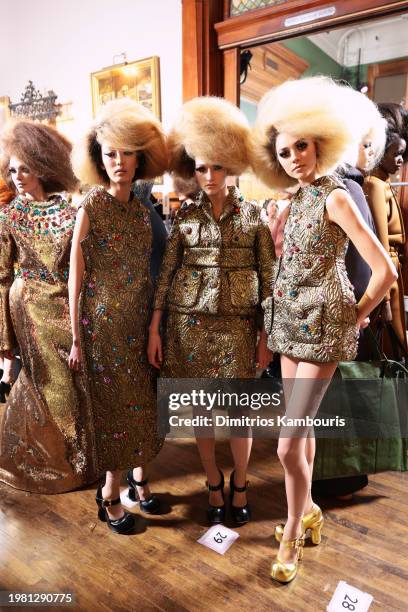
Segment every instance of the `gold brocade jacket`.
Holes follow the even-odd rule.
[[[272,295],[272,282],[275,257],[274,247],[266,219],[264,219],[261,206],[251,202],[245,202],[237,188],[230,186],[226,204],[218,222],[213,217],[211,203],[203,191],[195,202],[183,205],[177,215],[169,236],[157,286],[154,302],[154,309],[167,309],[172,312],[185,313],[204,313],[212,315],[255,315],[259,304]]]

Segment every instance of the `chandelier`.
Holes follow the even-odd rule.
[[[10,112],[13,117],[23,117],[35,120],[46,120],[50,121],[54,119],[60,114],[60,110],[55,103],[57,96],[54,91],[50,90],[43,96],[40,91],[35,89],[34,83],[30,80],[23,94],[22,94],[20,102],[9,105]]]

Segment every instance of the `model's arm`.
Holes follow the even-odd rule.
[[[79,322],[79,297],[83,281],[85,266],[81,245],[81,241],[86,237],[89,231],[90,224],[88,215],[82,207],[78,212],[72,242],[70,261],[70,269],[68,283],[71,326],[73,340],[69,360],[69,367],[74,370],[78,370],[81,368],[82,358],[80,343]]]
[[[13,359],[13,350],[17,345],[16,339],[11,319],[9,303],[9,291],[14,279],[14,264],[16,253],[16,247],[7,223],[7,219],[1,220],[0,247],[0,352],[2,356],[8,359]]]
[[[374,178],[373,179],[367,178],[364,183],[364,190],[372,215],[378,238],[387,253],[389,253],[388,213],[388,207],[385,192],[385,185],[383,181],[379,181]],[[390,294],[388,290],[385,295],[385,299],[388,303],[390,299]]]
[[[179,219],[177,215],[173,223],[167,242],[164,256],[157,281],[153,307],[154,309],[149,329],[149,336],[147,352],[149,363],[155,367],[160,369],[162,362],[162,343],[160,333],[160,325],[164,310],[166,306],[167,295],[174,275],[176,271],[180,266],[182,261],[183,249],[182,239],[179,228]]]
[[[335,189],[327,198],[326,208],[329,219],[340,226],[355,246],[359,253],[371,268],[372,275],[366,290],[358,304],[358,323],[361,324],[381,301],[388,290],[397,277],[396,271],[391,259],[383,246],[365,223],[357,207],[345,190]]]
[[[273,277],[276,258],[275,255],[275,249],[267,219],[263,218],[262,210],[257,231],[255,245],[258,268],[258,272],[260,283],[260,301],[262,305],[266,299],[272,297],[273,283]],[[256,355],[257,367],[264,369],[267,367],[272,359],[273,354],[267,347],[267,335],[263,324],[258,343]]]

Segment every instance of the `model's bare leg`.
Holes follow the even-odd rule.
[[[151,496],[151,492],[150,490],[148,482],[145,486],[137,486],[137,492],[141,501],[149,500]],[[141,467],[137,467],[133,469],[133,477],[135,481],[140,482],[147,478],[145,470]]]
[[[278,445],[278,455],[285,471],[285,482],[288,510],[288,518],[284,529],[283,540],[291,540],[301,535],[301,520],[310,500],[311,476],[313,461],[313,446],[306,450],[307,438],[310,428],[301,428],[295,429],[283,428]],[[301,362],[282,356],[281,363],[283,379],[295,379],[289,400],[286,404],[286,416],[291,417],[303,418],[307,416],[315,417],[324,394],[336,368],[336,363],[321,364],[314,362]],[[296,559],[296,550],[280,546],[279,556],[282,562],[290,562]],[[288,437],[289,433],[293,437]]]
[[[196,440],[198,449],[202,464],[206,474],[208,483],[214,486],[218,485],[220,482],[220,471],[216,463],[215,450],[215,441],[214,437],[207,438],[197,437]],[[209,504],[213,506],[222,506],[224,503],[221,490],[209,491]]]
[[[252,437],[248,436],[249,437],[230,437],[230,446],[234,461],[234,484],[238,487],[244,487],[247,479],[247,469],[252,446]],[[246,492],[235,492],[233,497],[232,504],[237,507],[242,507],[246,505],[247,501]]]
[[[313,501],[311,491],[312,480],[313,474],[313,469],[316,446],[315,438],[313,432],[306,438],[305,452],[306,460],[309,466],[310,476],[310,486],[309,491],[308,498],[306,503],[304,512],[306,513],[311,510],[313,505]]]
[[[122,471],[118,470],[115,471],[106,471],[106,481],[104,486],[102,489],[102,495],[104,499],[109,500],[113,500],[120,497],[120,486]],[[107,507],[106,510],[108,515],[111,520],[118,520],[124,516],[124,511],[120,503],[118,505]]]

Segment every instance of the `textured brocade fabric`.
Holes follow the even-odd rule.
[[[54,196],[45,202],[32,202],[19,196],[0,210],[1,231],[0,254],[0,291],[1,295],[0,340],[2,350],[19,346],[23,368],[11,391],[8,403],[0,406],[0,480],[17,488],[42,493],[57,493],[71,490],[96,480],[92,454],[84,376],[72,373],[67,364],[72,340],[69,317],[67,284],[70,247],[76,211],[60,196]]]
[[[204,314],[233,315],[255,315],[258,304],[271,295],[273,270],[275,260],[273,243],[266,220],[262,218],[260,206],[244,201],[237,188],[231,187],[222,213],[218,222],[214,220],[209,199],[202,191],[197,201],[181,208],[175,219],[168,241],[164,258],[158,280],[154,303],[156,309],[168,308],[170,312],[200,312]]]
[[[166,338],[164,349],[164,364],[160,376],[176,378],[253,378],[256,372],[255,363],[255,351],[257,335],[256,318],[248,316],[219,316],[199,314],[183,314],[172,312],[168,315]]]
[[[86,272],[80,302],[81,344],[83,348],[89,380],[96,465],[99,474],[107,470],[122,469],[145,465],[158,454],[163,442],[157,433],[157,422],[154,369],[147,363],[146,349],[148,324],[151,312],[152,284],[150,276],[150,260],[152,237],[149,211],[135,198],[127,204],[120,203],[101,187],[94,187],[81,204],[90,219],[90,232],[81,244],[84,256]]]
[[[346,272],[345,258],[348,242],[347,236],[338,225],[329,221],[325,213],[326,200],[331,191],[344,185],[327,175],[320,178],[309,186],[300,189],[292,200],[290,213],[285,226],[283,250],[274,284],[273,299],[267,301],[266,328],[269,335],[268,345],[273,351],[303,360],[326,362],[354,359],[357,351],[358,333],[354,293]]]
[[[218,222],[213,218],[210,201],[202,191],[196,202],[181,208],[172,227],[158,281],[154,304],[155,308],[168,309],[169,313],[166,329],[163,376],[174,377],[251,377],[255,374],[256,316],[261,302],[271,295],[273,271],[275,261],[273,244],[267,223],[261,216],[261,207],[253,203],[245,202],[237,189],[232,187]]]

